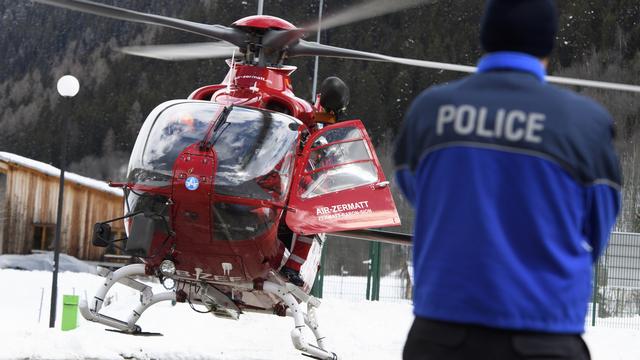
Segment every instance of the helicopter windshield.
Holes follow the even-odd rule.
[[[221,105],[209,102],[179,102],[175,101],[160,105],[150,114],[142,128],[131,157],[128,179],[130,183],[157,187],[170,186],[174,164],[179,155],[189,146],[207,140],[211,143],[216,154],[217,166],[215,172],[214,189],[217,194],[275,201],[282,201],[287,193],[294,161],[295,147],[297,143],[299,122],[294,118],[282,114],[254,109],[238,107],[233,107],[226,117],[220,115],[223,109]],[[212,123],[217,121],[212,133],[206,138]]]
[[[278,201],[283,200],[287,192],[294,159],[294,150],[298,133],[298,122],[294,118],[276,113],[244,108],[234,108],[224,122],[213,135],[213,142],[218,161],[215,180],[215,192],[224,195]]]
[[[161,104],[148,116],[141,130],[133,150],[129,166],[128,179],[130,183],[152,186],[170,186],[174,162],[185,148],[202,140],[206,134],[210,125],[215,119],[220,110],[220,106],[215,104],[202,102],[177,103]]]

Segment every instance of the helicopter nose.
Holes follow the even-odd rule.
[[[189,147],[175,160],[172,184],[174,215],[174,231],[183,239],[198,242],[210,242],[210,230],[209,212],[211,191],[213,186],[214,158],[207,152],[200,152],[194,147]]]

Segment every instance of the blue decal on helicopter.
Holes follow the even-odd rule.
[[[198,177],[190,176],[192,177],[188,177],[185,182],[185,187],[189,190],[193,191],[198,189],[199,185],[199,180],[196,178]]]

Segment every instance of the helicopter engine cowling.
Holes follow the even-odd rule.
[[[270,110],[290,115],[300,120],[309,127],[314,126],[314,110],[308,102],[294,95],[289,75],[295,71],[297,67],[289,66],[260,68],[228,61],[230,70],[222,85],[211,85],[200,88],[191,93],[189,99],[210,101],[220,104],[229,106],[234,105],[251,107]]]
[[[245,27],[257,29],[263,29],[292,30],[296,29],[296,26],[289,22],[283,19],[277,17],[265,15],[253,15],[242,18],[236,21],[231,25],[234,27]]]

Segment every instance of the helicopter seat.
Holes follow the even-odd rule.
[[[275,111],[289,115],[293,114],[292,113],[291,107],[279,101],[273,100],[269,100],[265,105],[265,109]]]

